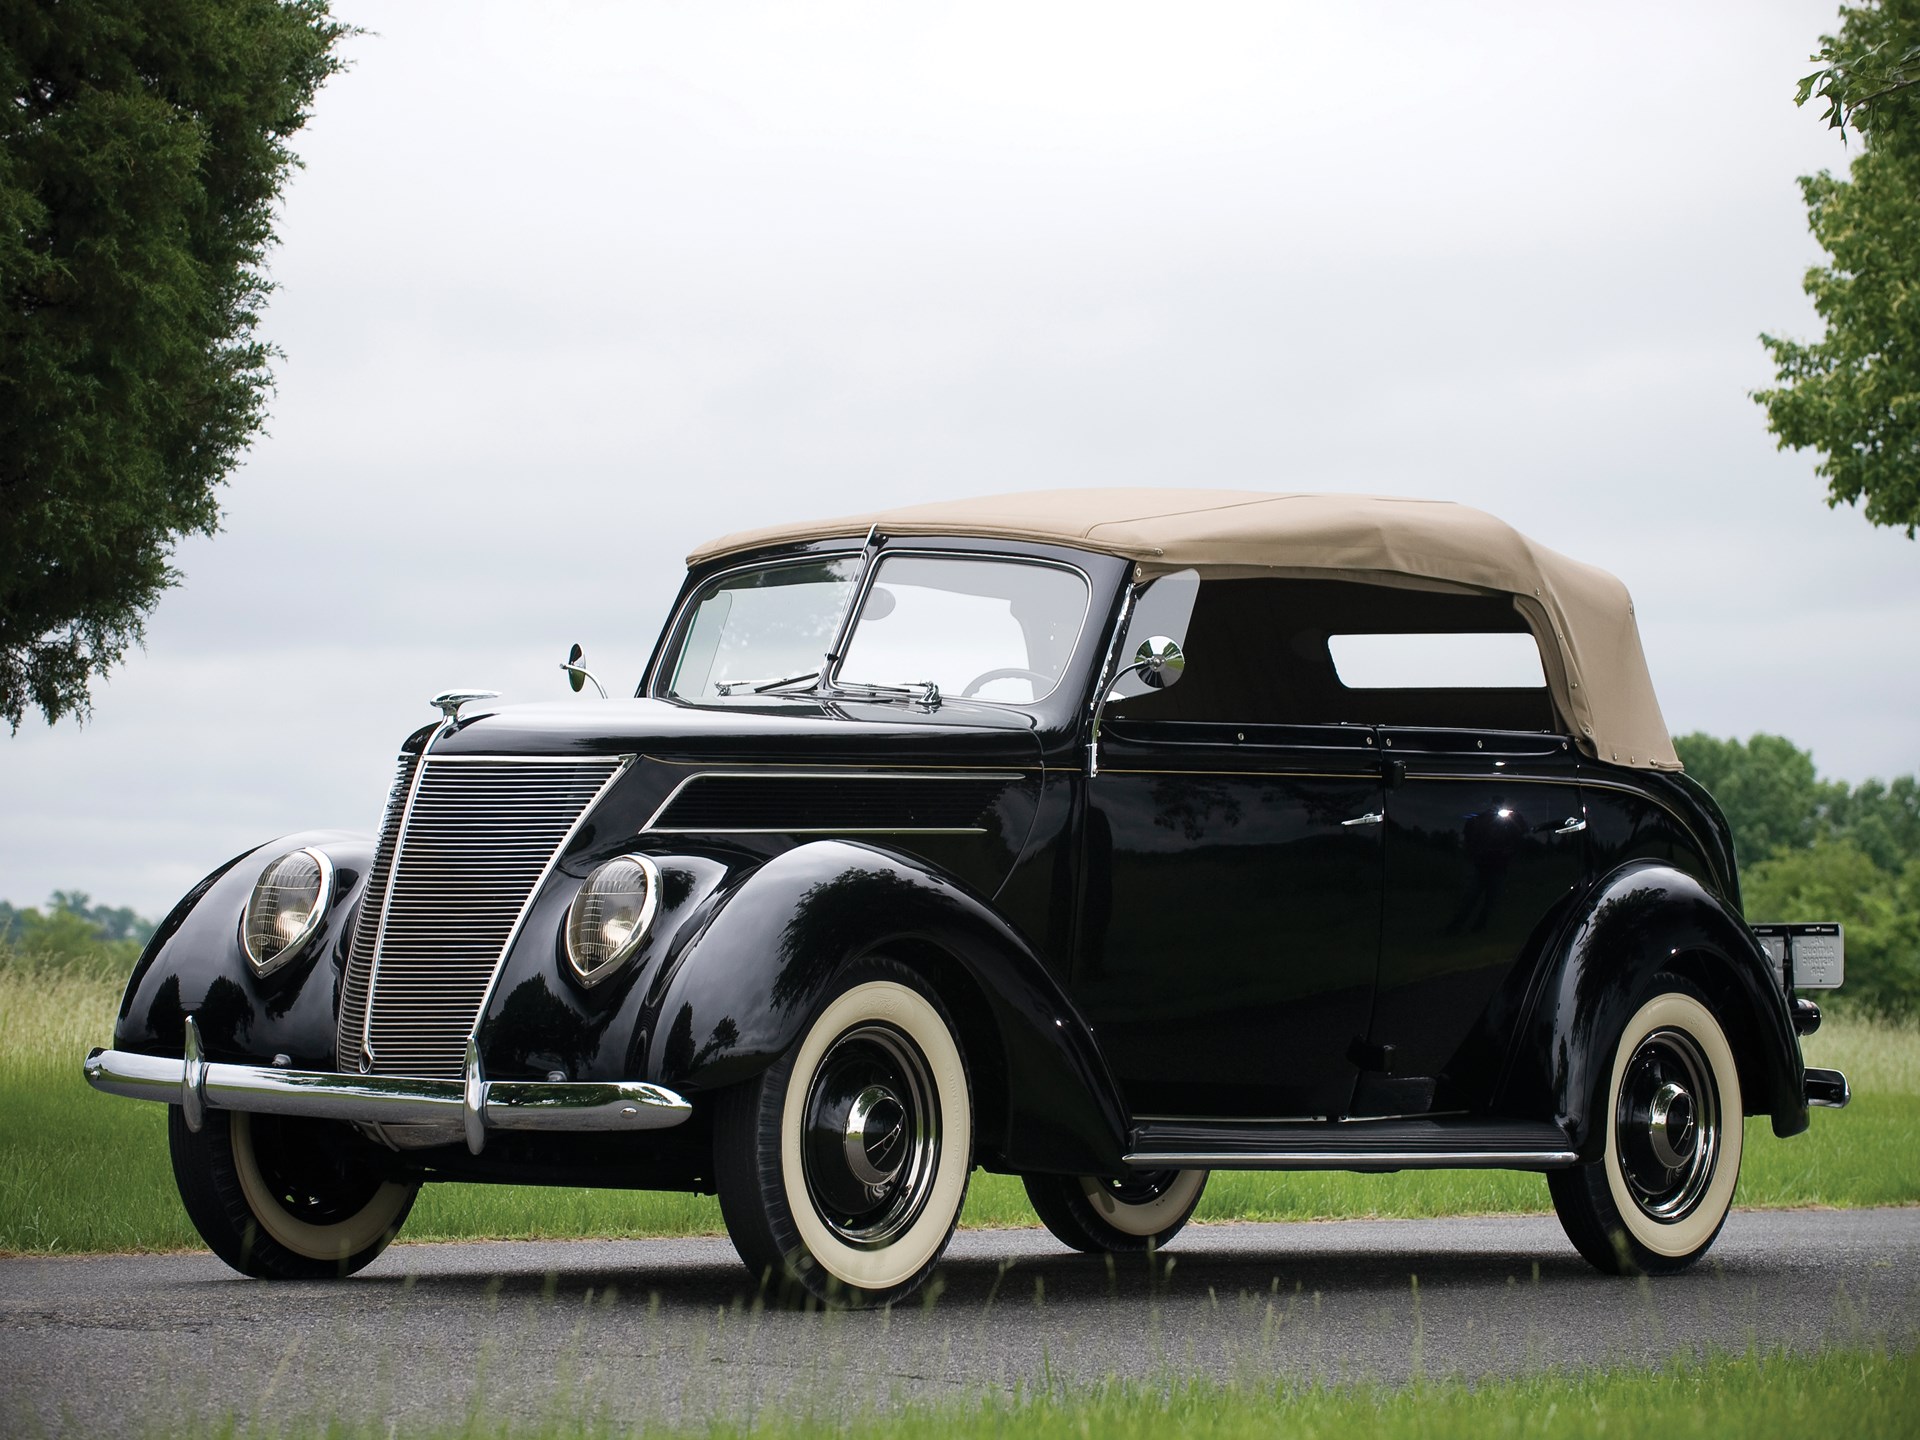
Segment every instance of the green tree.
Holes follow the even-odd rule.
[[[1750,920],[1838,920],[1845,928],[1846,980],[1833,999],[1838,1004],[1892,1014],[1920,1013],[1920,860],[1910,860],[1897,875],[1881,869],[1861,847],[1847,839],[1823,839],[1803,850],[1783,852],[1746,869],[1743,879],[1745,909]]]
[[[1845,836],[1862,849],[1883,871],[1898,872],[1910,861],[1920,858],[1920,781],[1913,776],[1901,776],[1889,783],[1871,779],[1831,802],[1829,814],[1834,833]]]
[[[326,0],[65,0],[0,6],[0,473],[0,713],[15,731],[30,704],[51,721],[88,712],[90,683],[142,639],[145,617],[178,576],[169,563],[176,537],[218,528],[217,488],[263,420],[271,354],[254,329],[270,285],[263,270],[276,198],[295,159],[287,141],[303,124],[318,86],[341,66],[333,51],[348,29],[330,20]]]
[[[1830,830],[1830,810],[1848,795],[1844,783],[1819,781],[1811,753],[1798,748],[1784,737],[1757,733],[1746,742],[1695,733],[1674,739],[1686,772],[1715,796],[1733,831],[1737,858],[1744,867],[1784,849],[1804,849]]]
[[[0,901],[0,958],[18,958],[30,964],[90,972],[112,979],[124,979],[155,926],[129,909],[92,906],[84,892],[55,891],[45,911],[30,907],[19,909]]]
[[[1810,344],[1762,334],[1776,367],[1777,388],[1755,392],[1781,448],[1810,449],[1822,455],[1815,472],[1829,481],[1829,505],[1861,503],[1870,523],[1904,529],[1911,539],[1920,525],[1920,0],[1878,0],[1842,9],[1840,34],[1822,38],[1821,68],[1802,80],[1796,104],[1818,95],[1828,103],[1828,122],[1857,132],[1863,144],[1844,181],[1825,171],[1800,179],[1812,231],[1831,263],[1808,270],[1803,283],[1827,331]]]

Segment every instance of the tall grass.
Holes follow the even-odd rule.
[[[65,1252],[198,1248],[199,1242],[179,1205],[167,1157],[163,1107],[94,1093],[80,1077],[80,1060],[88,1046],[109,1042],[118,999],[118,985],[67,968],[10,958],[0,969],[0,1154],[0,1251]],[[1846,1070],[1857,1098],[1845,1112],[1815,1111],[1810,1133],[1781,1142],[1764,1119],[1750,1122],[1737,1204],[1761,1206],[1904,1204],[1920,1202],[1920,1025],[1839,1017],[1805,1043],[1808,1062]],[[1369,1176],[1333,1172],[1215,1173],[1198,1212],[1200,1221],[1456,1215],[1537,1211],[1550,1207],[1542,1177],[1501,1171],[1417,1172]],[[723,1227],[712,1197],[602,1190],[436,1185],[425,1188],[405,1230],[408,1239],[718,1234]],[[973,1227],[1036,1224],[1018,1179],[977,1172],[962,1223]]]
[[[981,1383],[953,1398],[874,1404],[835,1386],[819,1397],[736,1416],[726,1409],[705,1419],[631,1419],[630,1396],[609,1400],[590,1386],[551,1403],[547,1415],[513,1416],[477,1401],[461,1416],[436,1424],[397,1425],[382,1419],[268,1416],[189,1419],[151,1428],[149,1433],[223,1440],[260,1433],[300,1440],[573,1440],[636,1436],[779,1440],[888,1440],[900,1434],[939,1440],[1153,1440],[1168,1435],[1204,1440],[1241,1440],[1282,1435],[1292,1440],[1528,1440],[1739,1440],[1758,1435],[1908,1440],[1920,1419],[1920,1362],[1913,1351],[1837,1350],[1808,1355],[1774,1352],[1683,1358],[1656,1369],[1609,1369],[1495,1380],[1418,1379],[1407,1385],[1302,1383],[1261,1377],[1238,1383],[1179,1375],[1085,1385],[1054,1382],[1004,1389]]]

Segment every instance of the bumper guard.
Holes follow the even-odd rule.
[[[1807,1103],[1811,1106],[1833,1108],[1845,1108],[1851,1100],[1850,1086],[1844,1074],[1837,1070],[1807,1067],[1805,1071],[1805,1092]]]

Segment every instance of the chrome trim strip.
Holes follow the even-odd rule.
[[[379,973],[391,903],[415,803],[423,780],[434,742],[449,732],[455,721],[450,718],[423,741],[395,833],[394,851],[390,861],[368,968],[367,987],[359,1055],[352,1058],[366,1071],[370,1072],[377,1059],[371,1047],[371,1031]],[[338,1064],[348,1064],[348,1057],[336,1056]]]
[[[199,1089],[208,1108],[372,1123],[401,1124],[461,1122],[469,1111],[466,1081],[286,1070],[263,1066],[202,1062]],[[544,1131],[641,1131],[674,1127],[691,1116],[692,1104],[674,1091],[646,1082],[536,1082],[483,1080],[476,1108],[485,1128]],[[187,1060],[95,1048],[82,1065],[86,1082],[99,1091],[140,1099],[181,1104],[188,1070]]]
[[[503,765],[521,764],[531,766],[591,765],[616,760],[631,763],[636,754],[614,755],[589,753],[577,755],[563,753],[555,754],[502,754],[486,752],[465,752],[432,756],[434,762],[441,765],[476,764]]]
[[[915,833],[966,834],[984,833],[984,827],[895,827],[856,829],[846,828],[717,828],[661,827],[658,822],[688,786],[705,779],[773,780],[788,779],[838,781],[861,779],[915,781],[969,781],[990,780],[1013,784],[1028,778],[1026,774],[985,770],[944,773],[889,770],[726,770],[699,771],[678,782],[646,821],[640,833],[681,834],[895,834]]]
[[[1099,733],[1107,697],[1117,680],[1115,673],[1121,647],[1129,628],[1132,615],[1143,586],[1131,583],[1125,586],[1119,611],[1109,636],[1088,707],[1087,774],[1090,780],[1099,774],[1098,752]]]
[[[1508,1151],[1464,1150],[1449,1152],[1349,1152],[1289,1151],[1261,1153],[1180,1151],[1158,1152],[1130,1152],[1123,1156],[1123,1163],[1138,1168],[1285,1169],[1369,1169],[1385,1166],[1406,1169],[1561,1167],[1578,1163],[1578,1154],[1572,1150]]]
[[[761,828],[739,827],[662,827],[649,833],[668,835],[807,835],[830,836],[873,835],[975,835],[987,833],[984,827],[966,827],[958,828],[926,827],[861,828],[849,827],[781,827]]]

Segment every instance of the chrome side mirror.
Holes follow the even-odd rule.
[[[601,699],[607,698],[607,692],[604,687],[591,672],[578,664],[583,655],[583,648],[577,642],[571,648],[567,661],[562,663],[561,668],[567,672],[569,685],[575,693],[581,692],[586,681],[592,681]]]
[[[1131,673],[1137,673],[1142,683],[1154,689],[1167,689],[1182,677],[1186,663],[1184,652],[1176,641],[1166,636],[1153,636],[1142,642],[1133,659],[1115,678]]]

